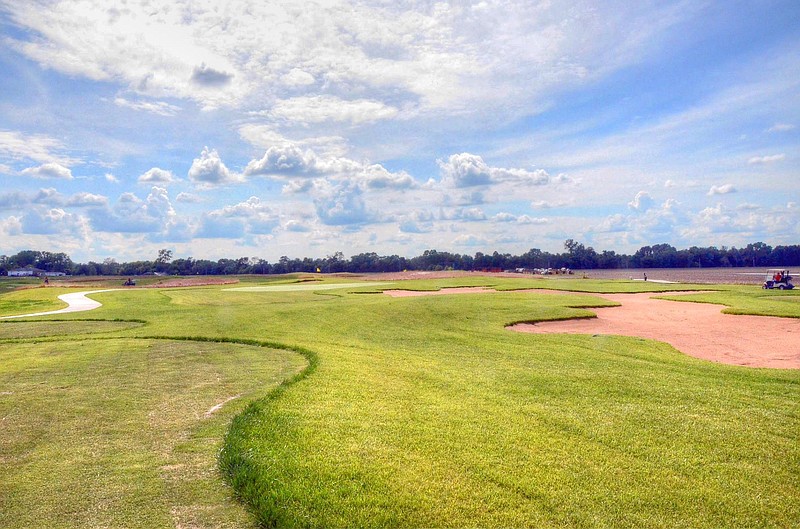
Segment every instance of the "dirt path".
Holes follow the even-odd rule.
[[[617,294],[579,294],[562,291],[530,290],[542,294],[552,293],[596,296],[620,303],[619,307],[591,308],[597,318],[513,325],[508,328],[517,332],[535,333],[608,334],[648,338],[668,343],[685,354],[712,361],[741,366],[792,369],[800,369],[800,319],[722,314],[722,305],[669,301],[652,298],[666,293]],[[478,288],[454,288],[425,292],[403,291],[385,291],[385,294],[396,297],[496,292],[492,289]],[[689,294],[693,292],[679,292],[674,294]]]
[[[68,307],[58,310],[9,316],[0,317],[0,319],[7,319],[31,317],[87,311],[101,307],[102,304],[94,300],[88,298],[87,295],[96,293],[112,291],[117,289],[105,289],[98,290],[64,294],[57,298],[67,303]]]

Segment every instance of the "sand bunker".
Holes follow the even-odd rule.
[[[641,293],[637,294],[590,294],[597,297],[620,303],[619,307],[591,308],[597,318],[513,325],[508,328],[517,332],[537,333],[606,334],[639,337],[662,341],[691,356],[712,361],[741,366],[798,369],[800,365],[800,319],[722,314],[722,305],[661,300],[652,297],[667,293]],[[479,288],[459,288],[431,292],[385,291],[390,295],[415,296],[491,292],[495,290]],[[542,289],[530,292],[550,293]],[[557,291],[562,295],[574,293]],[[682,292],[673,294],[689,294],[692,292]]]

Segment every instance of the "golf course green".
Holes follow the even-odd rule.
[[[615,336],[519,334],[504,328],[511,323],[592,316],[591,307],[609,306],[607,300],[570,293],[709,290],[709,286],[647,284],[643,282],[478,277],[386,282],[319,277],[312,283],[291,275],[269,281],[244,277],[239,285],[126,289],[90,295],[104,305],[93,311],[0,321],[0,522],[1,528],[50,527],[795,527],[800,526],[800,371],[739,367],[698,360],[657,341]],[[800,295],[794,292],[771,292],[752,287],[719,285],[692,300],[728,305],[731,312],[800,318]],[[0,317],[60,308],[64,288],[36,288],[0,293]],[[432,290],[481,285],[502,293],[396,298],[379,293],[386,289]],[[560,289],[562,294],[518,291],[532,288]]]

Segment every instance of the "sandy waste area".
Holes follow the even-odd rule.
[[[685,354],[707,360],[741,366],[792,369],[800,369],[800,319],[722,314],[724,306],[704,303],[694,303],[653,299],[666,293],[611,294],[581,294],[557,290],[558,294],[589,295],[620,303],[618,307],[590,308],[598,317],[547,322],[517,324],[509,327],[513,331],[529,333],[557,333],[619,335],[645,338],[666,342]],[[427,292],[392,290],[384,293],[393,297],[497,292],[486,288],[451,288]],[[544,290],[529,290],[534,293],[550,293]],[[681,292],[669,294],[689,294],[693,292]]]

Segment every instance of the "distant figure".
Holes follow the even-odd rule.
[[[49,278],[45,276],[44,281],[44,285],[49,285]]]
[[[647,281],[647,276],[646,271],[644,274],[643,272],[644,280],[645,281]]]

